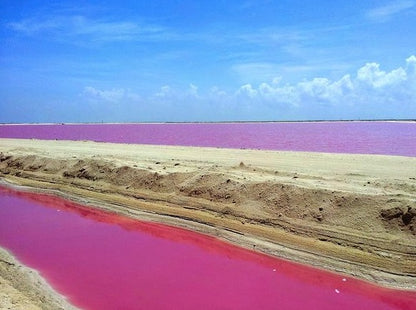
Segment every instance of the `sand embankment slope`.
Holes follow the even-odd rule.
[[[138,211],[161,216],[158,220],[215,235],[246,247],[305,263],[350,274],[388,286],[416,289],[416,158],[393,156],[307,153],[187,147],[179,147],[82,142],[0,139],[0,176],[7,181],[17,184],[59,191],[130,216],[139,216]]]

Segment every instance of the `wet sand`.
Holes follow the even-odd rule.
[[[84,142],[0,139],[0,178],[12,184],[28,186],[34,190],[46,190],[95,207],[105,208],[128,216],[176,225],[219,237],[241,246],[277,256],[354,276],[385,286],[416,290],[416,158],[393,156],[287,152],[209,148],[136,145]]]

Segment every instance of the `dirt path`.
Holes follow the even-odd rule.
[[[215,235],[243,246],[277,256],[360,277],[386,286],[416,289],[416,158],[392,156],[283,152],[206,148],[130,145],[104,143],[0,139],[0,175],[6,181],[33,187],[59,191],[98,206],[104,206],[117,212],[142,218],[141,211],[161,217],[154,219]]]

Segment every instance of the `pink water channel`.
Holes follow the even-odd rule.
[[[11,251],[25,264],[38,270],[51,284],[54,288],[67,297],[71,303],[84,309],[325,309],[410,309],[416,309],[416,292],[394,290],[378,287],[363,281],[271,257],[231,245],[208,236],[182,229],[159,224],[139,221],[87,207],[50,195],[26,192],[0,186],[0,245]]]
[[[416,122],[367,122],[339,122],[245,123],[187,123],[165,124],[91,124],[15,125],[0,125],[0,138],[25,138],[71,140],[90,140],[102,142],[193,146],[279,150],[342,153],[382,154],[389,155],[416,156]]]

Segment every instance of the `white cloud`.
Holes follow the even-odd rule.
[[[410,57],[406,59],[406,62],[409,66],[409,64],[415,66],[416,64],[416,56],[414,55],[410,56]]]
[[[410,75],[416,75],[416,56],[413,55],[406,59],[406,70],[409,76]],[[414,79],[414,82],[416,82],[416,79]]]
[[[208,99],[208,95],[204,96],[206,97],[202,99],[199,93],[199,89],[197,85],[190,83],[187,89],[179,89],[173,88],[168,85],[162,86],[159,91],[149,96],[148,101],[150,102],[166,104],[173,105],[179,105],[185,103],[191,104],[200,100],[203,99],[203,100]]]
[[[82,95],[84,97],[88,100],[96,102],[118,103],[122,103],[126,101],[136,101],[140,100],[140,96],[128,90],[120,88],[116,88],[108,90],[100,90],[90,86],[84,88]]]
[[[189,88],[188,92],[190,96],[198,98],[196,97],[199,97],[198,92],[198,87],[195,85],[191,83],[189,86]]]
[[[59,22],[58,24],[56,20],[51,19],[45,20],[40,20],[36,21],[29,19],[25,20],[24,20],[17,22],[12,22],[8,24],[8,27],[18,32],[20,32],[27,35],[31,35],[37,33],[47,30],[56,29],[60,27]]]
[[[98,42],[119,41],[144,40],[156,40],[162,38],[166,38],[169,36],[165,29],[157,25],[140,24],[135,22],[125,21],[118,21],[99,19],[92,19],[79,15],[71,16],[47,16],[37,17],[9,23],[8,27],[17,32],[27,35],[47,34],[52,38],[61,40],[79,38],[90,41]]]
[[[246,84],[242,86],[241,86],[239,90],[236,93],[237,96],[246,96],[250,98],[255,98],[258,96],[258,92],[257,90],[253,88],[251,84]]]
[[[244,63],[242,64],[237,64],[232,66],[232,71],[236,73],[239,77],[242,82],[248,82],[246,81],[255,82],[260,82],[273,79],[277,74],[279,72],[279,68],[276,64],[272,63]]]
[[[377,88],[381,88],[390,85],[395,84],[399,84],[407,79],[407,74],[405,70],[401,67],[390,72],[386,72],[381,70],[379,64],[375,63],[367,63],[364,67],[360,68],[357,73],[357,80],[367,84],[371,87]]]
[[[406,0],[403,0],[399,1],[394,1],[386,5],[382,6],[372,9],[367,12],[367,17],[372,20],[377,21],[385,21],[398,14],[407,10],[411,9],[416,6],[415,5],[415,1]]]
[[[171,96],[172,92],[171,87],[168,85],[166,85],[161,87],[160,91],[155,94],[155,97],[161,98],[165,98]]]
[[[249,83],[254,84],[272,80],[278,78],[282,79],[283,76],[288,77],[296,77],[313,76],[318,72],[326,71],[331,72],[345,72],[351,66],[344,63],[335,64],[331,62],[322,62],[318,61],[311,64],[302,65],[285,63],[261,62],[245,63],[235,64],[231,67],[231,71],[239,78],[242,83]]]

